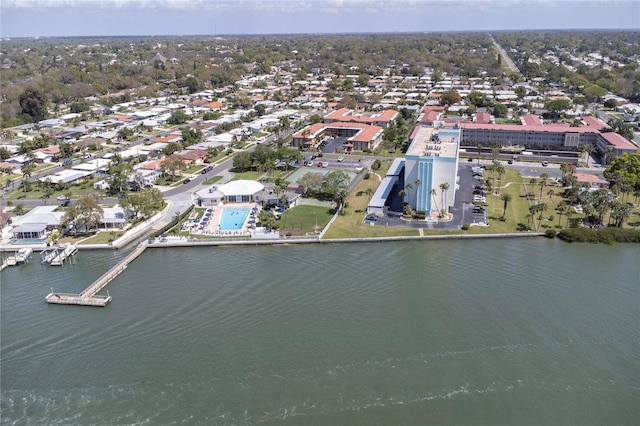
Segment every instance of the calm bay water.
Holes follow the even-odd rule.
[[[78,292],[117,261],[124,253],[81,251],[78,263],[60,268],[40,266],[38,253],[30,265],[1,272],[1,424],[458,424],[640,424],[640,252],[635,245],[571,245],[545,239],[525,240],[427,242],[215,248],[149,249],[107,287],[114,300],[107,308],[48,306],[43,301],[51,286],[59,292]]]

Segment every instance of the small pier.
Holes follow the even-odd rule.
[[[63,265],[68,258],[77,254],[78,250],[76,245],[72,245],[68,243],[66,245],[46,254],[43,255],[43,261],[48,263],[53,266],[59,266]]]
[[[52,288],[52,292],[45,297],[46,302],[52,304],[80,305],[87,306],[97,306],[104,307],[113,299],[108,294],[105,296],[96,294],[106,286],[112,280],[126,269],[129,264],[141,254],[147,247],[147,242],[143,241],[132,252],[112,268],[100,277],[79,294],[55,293]]]

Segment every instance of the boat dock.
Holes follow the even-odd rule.
[[[5,259],[4,259],[0,265],[0,271],[4,270],[6,267],[20,265],[28,263],[32,253],[34,249],[28,248],[23,248],[15,252],[14,256],[9,256]]]
[[[133,251],[117,264],[95,281],[79,294],[55,293],[52,288],[52,292],[45,297],[46,302],[52,304],[80,305],[87,306],[97,306],[104,307],[113,299],[108,294],[105,296],[96,294],[106,286],[112,280],[126,269],[129,264],[141,254],[147,247],[147,242],[143,241]]]
[[[59,266],[63,265],[65,261],[71,256],[75,255],[78,251],[77,246],[67,243],[66,245],[44,255],[43,260],[47,262],[53,266]]]

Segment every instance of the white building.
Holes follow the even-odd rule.
[[[410,144],[405,157],[404,188],[406,194],[405,199],[413,209],[424,212],[428,218],[432,213],[447,209],[454,204],[456,190],[460,133],[459,129],[442,128],[438,129],[424,126],[419,126],[412,132]],[[444,184],[448,185],[447,190],[440,187]],[[436,191],[436,197],[432,196],[432,189]],[[443,201],[445,205],[440,205]]]
[[[193,204],[200,206],[216,206],[225,203],[247,203],[256,202],[262,199],[259,195],[265,190],[265,186],[256,181],[246,180],[237,180],[218,186],[215,185],[196,192],[193,196]]]

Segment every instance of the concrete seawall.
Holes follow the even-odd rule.
[[[148,248],[194,247],[219,246],[273,245],[284,244],[326,244],[349,243],[373,243],[403,241],[457,240],[468,240],[485,239],[508,238],[523,238],[540,237],[546,235],[543,233],[505,233],[501,234],[473,234],[418,236],[408,236],[365,238],[323,239],[290,239],[268,240],[247,240],[225,241],[221,240],[209,241],[176,241],[154,242],[148,243]]]

